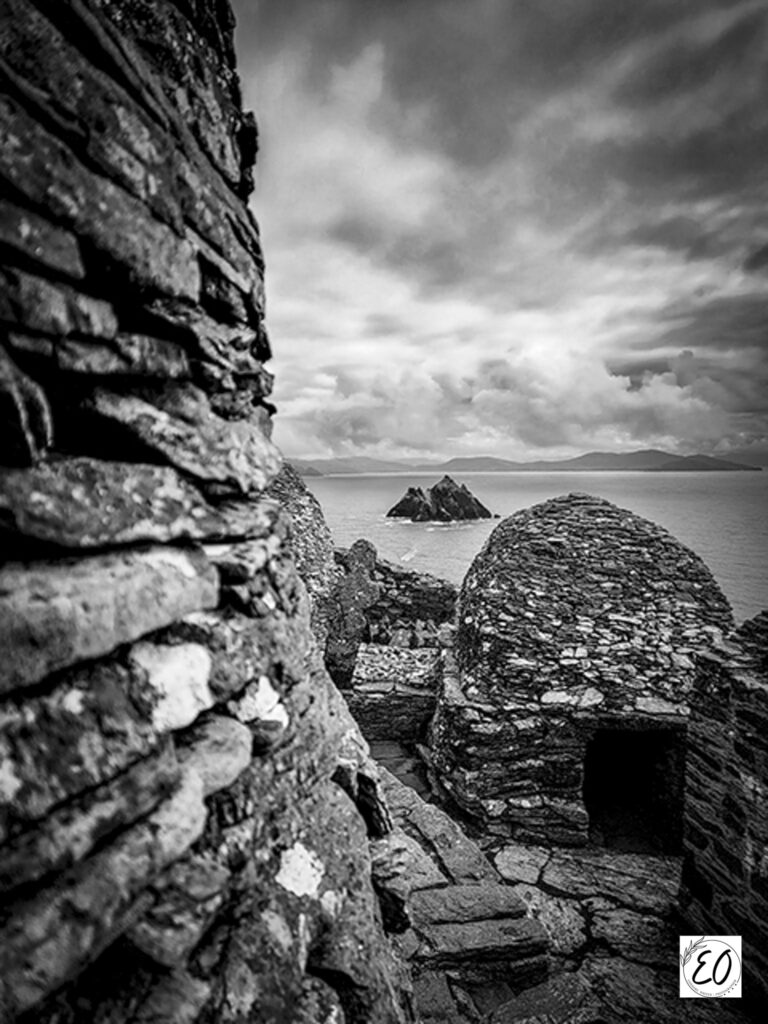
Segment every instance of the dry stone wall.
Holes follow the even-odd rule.
[[[232,16],[226,0],[68,0],[0,0],[1,147],[0,154],[0,615],[0,1020],[30,1024],[93,1022],[395,1022],[411,1020],[409,989],[383,932],[368,844],[384,842],[392,827],[374,768],[344,703],[328,679],[313,642],[306,591],[295,569],[288,517],[264,492],[281,466],[270,435],[269,345],[263,323],[263,264],[257,227],[246,205],[256,147],[255,121],[242,112],[232,44]]]
[[[768,1003],[768,957],[766,953],[766,923],[768,919],[768,611],[741,626],[716,650],[699,659],[690,723],[686,781],[685,850],[681,896],[684,916],[693,932],[743,936],[744,996],[763,1011]]]
[[[324,649],[327,641],[331,614],[331,597],[343,572],[336,563],[331,532],[325,520],[319,503],[292,465],[285,463],[276,477],[270,484],[266,493],[280,503],[291,519],[290,544],[297,570],[306,585],[311,604],[313,630],[319,646]]]
[[[326,662],[333,678],[343,689],[351,686],[361,644],[407,649],[440,647],[445,630],[453,620],[457,596],[457,589],[449,582],[427,574],[417,573],[378,558],[376,549],[370,541],[361,538],[348,549],[336,549],[335,556],[340,575],[330,593],[328,619],[329,632],[326,648]]]
[[[598,729],[684,730],[693,680],[694,652],[708,647],[734,624],[728,603],[703,562],[664,530],[600,498],[567,494],[514,514],[497,527],[471,566],[460,593],[454,651],[446,655],[432,738],[435,769],[447,794],[491,832],[530,842],[585,843],[590,825],[583,794],[586,747]]]

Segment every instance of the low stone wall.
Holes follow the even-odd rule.
[[[172,1024],[309,1021],[402,1022],[412,1019],[407,981],[391,954],[374,888],[369,843],[389,834],[391,821],[364,744],[313,645],[306,594],[292,559],[288,518],[263,493],[281,465],[270,439],[269,346],[263,324],[263,264],[257,227],[246,205],[256,144],[255,123],[241,109],[227,2],[72,0],[64,5],[5,0],[0,45],[2,148],[0,155],[0,650],[0,1020],[41,1024],[119,1021]]]
[[[372,578],[379,587],[379,597],[369,608],[367,614],[371,642],[410,648],[438,647],[441,627],[452,622],[455,614],[458,590],[452,583],[429,574],[415,572],[382,559],[377,559]]]
[[[743,940],[744,994],[757,1007],[768,1005],[768,955],[766,948],[768,913],[768,612],[764,612],[731,635],[727,643],[699,659],[689,727],[684,841],[685,849],[681,898],[684,916],[692,933],[741,935]]]
[[[350,710],[367,741],[394,740],[405,743],[424,741],[427,726],[435,711],[441,670],[441,652],[430,648],[412,650],[364,644],[359,649],[350,688],[347,697]]]
[[[333,678],[340,687],[347,688],[351,685],[357,657],[361,644],[408,648],[439,647],[442,629],[453,620],[457,595],[456,588],[448,582],[427,574],[417,573],[378,559],[376,549],[371,542],[360,538],[350,549],[336,549],[335,556],[341,575],[329,598],[328,639],[326,646],[326,663]]]

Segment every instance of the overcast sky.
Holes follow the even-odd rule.
[[[492,454],[513,458],[566,456],[590,450],[659,447],[683,453],[768,446],[768,13],[767,0],[234,0],[245,104],[257,113],[262,141],[253,208],[261,225],[267,261],[268,325],[275,353],[277,440],[288,455],[363,454],[389,456]]]

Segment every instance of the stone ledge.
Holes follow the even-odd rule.
[[[0,991],[7,1006],[17,1013],[28,1010],[52,991],[80,971],[127,927],[147,886],[164,867],[181,856],[202,833],[206,815],[200,778],[189,772],[177,792],[144,821],[130,829],[106,848],[58,879],[54,888],[41,891],[26,904],[12,906],[8,920],[0,928]]]
[[[5,670],[0,679],[0,694],[37,683],[50,673],[78,662],[107,654],[116,647],[165,626],[191,612],[215,607],[218,599],[218,581],[211,565],[199,551],[157,547],[92,557],[71,562],[11,564],[0,567],[0,647],[7,652]]]

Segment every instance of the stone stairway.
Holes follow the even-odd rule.
[[[545,979],[548,969],[548,935],[540,923],[528,915],[526,902],[506,884],[481,851],[446,814],[382,769],[384,790],[405,851],[406,874],[413,888],[409,903],[412,926],[395,941],[401,955],[411,966],[417,1003],[423,1024],[460,1024],[481,1019],[482,1005],[498,1005],[503,998]]]

